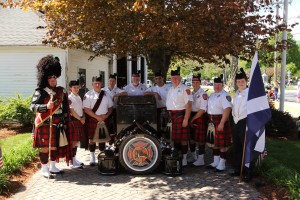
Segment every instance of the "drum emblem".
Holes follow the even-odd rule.
[[[137,141],[132,143],[131,143],[128,149],[128,154],[127,152],[129,162],[133,165],[140,166],[142,166],[149,165],[153,159],[153,151],[152,147],[148,142],[144,141]]]

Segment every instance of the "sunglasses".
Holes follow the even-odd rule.
[[[48,79],[53,79],[51,78],[57,79],[57,76],[53,75],[52,76],[48,76]]]

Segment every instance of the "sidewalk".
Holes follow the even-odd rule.
[[[62,199],[66,200],[83,199],[102,199],[134,200],[149,199],[223,199],[260,199],[260,194],[250,185],[243,182],[240,184],[238,178],[229,177],[228,172],[217,173],[212,170],[208,170],[204,167],[200,168],[190,167],[184,168],[184,174],[177,177],[169,177],[157,172],[147,175],[133,175],[125,172],[115,176],[104,176],[99,174],[96,167],[91,167],[87,165],[89,160],[89,152],[81,149],[78,152],[78,158],[86,164],[83,169],[72,169],[63,163],[58,165],[66,171],[63,176],[59,175],[49,180],[40,176],[38,171],[11,199],[22,200],[26,199],[35,200],[43,200],[47,199],[58,200]],[[206,163],[210,163],[211,159],[206,159]]]
[[[284,111],[289,113],[293,116],[291,117],[298,118],[300,115],[300,103],[295,102],[291,102],[285,101],[284,104]],[[279,103],[278,101],[274,101],[275,108],[278,109],[279,109]]]

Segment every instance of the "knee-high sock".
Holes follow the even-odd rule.
[[[89,148],[90,152],[95,152],[96,146],[96,144],[89,144]]]
[[[39,155],[41,163],[42,164],[47,164],[48,162],[49,153],[48,152],[46,153],[40,152]]]
[[[199,145],[199,155],[201,155],[205,153],[205,145]]]
[[[72,150],[73,152],[73,157],[75,157],[77,152],[77,146],[75,148],[74,146]]]
[[[213,149],[213,155],[215,156],[219,156],[220,154],[220,150],[218,149]]]
[[[196,146],[195,142],[194,144],[190,144],[189,147],[190,145],[190,150],[191,152],[195,152]]]
[[[57,157],[57,150],[51,150],[51,155],[50,159],[51,161],[55,161]]]
[[[186,145],[181,145],[181,150],[182,154],[187,154],[188,148],[188,146]]]

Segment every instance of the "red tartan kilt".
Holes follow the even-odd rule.
[[[192,126],[191,129],[192,137],[195,141],[200,143],[203,144],[206,142],[207,126],[207,116],[205,112],[202,116],[193,121],[193,125],[195,125],[196,126]],[[192,117],[193,116],[197,113],[195,112],[196,113],[192,113]]]
[[[224,130],[222,131],[218,131],[217,128],[222,118],[222,115],[208,115],[209,122],[212,121],[215,126],[215,139],[214,141],[215,147],[219,148],[223,148],[228,147],[231,145],[231,127],[228,119],[224,125]]]
[[[70,141],[80,141],[80,140],[82,136],[83,133],[84,135],[84,127],[82,123],[78,120],[71,120],[71,118],[68,122],[68,127],[67,125],[69,137]]]
[[[34,135],[33,148],[49,148],[49,144],[50,126],[49,124],[44,124],[34,129]],[[56,141],[55,126],[52,126],[51,146],[52,147],[57,147]]]
[[[188,130],[188,126],[186,127],[182,127],[182,124],[184,117],[185,112],[183,111],[171,111],[170,114],[172,122],[172,137],[171,139],[175,141],[186,141],[190,139],[190,135]]]
[[[95,131],[95,130],[97,126],[98,121],[96,119],[92,118],[89,117],[86,123],[88,133],[88,137],[89,139],[93,139]]]

